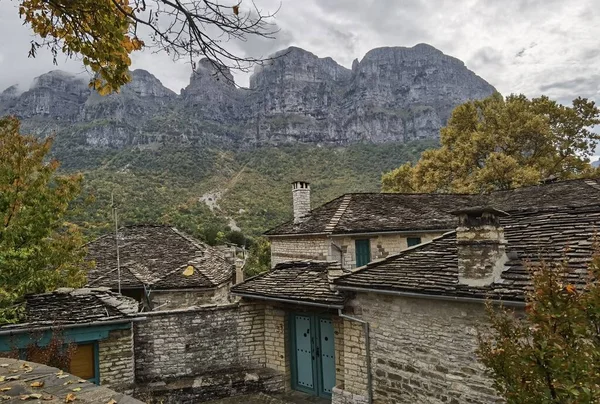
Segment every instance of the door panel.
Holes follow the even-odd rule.
[[[82,379],[87,380],[95,379],[95,359],[94,344],[81,344],[76,346],[76,350],[71,359],[69,373],[79,377]]]
[[[335,384],[335,355],[334,332],[333,324],[330,318],[316,316],[317,315],[292,315],[291,326],[292,336],[292,370],[293,376],[292,387],[303,392],[321,396],[330,397],[332,389]]]
[[[310,389],[314,389],[313,359],[314,359],[311,340],[312,325],[311,316],[295,316],[295,332],[296,366],[297,384],[302,387]]]
[[[336,381],[335,377],[336,373],[335,358],[334,333],[333,322],[329,319],[321,318],[319,319],[320,339],[320,356],[322,373],[322,380],[321,391],[327,394],[331,394],[331,393]]]

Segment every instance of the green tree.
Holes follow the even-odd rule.
[[[39,140],[32,136],[27,136],[19,134],[20,122],[15,118],[9,117],[0,119],[0,217],[2,221],[0,227],[0,324],[18,321],[22,312],[22,299],[25,294],[46,292],[59,287],[78,287],[85,282],[83,239],[77,227],[65,221],[65,215],[68,211],[70,202],[79,194],[81,180],[80,176],[60,176],[56,174],[58,161],[45,161],[53,139]]]
[[[270,252],[271,245],[268,239],[263,237],[260,237],[255,240],[250,249],[248,258],[245,265],[244,272],[246,276],[253,276],[263,272],[268,271],[271,267],[271,250]]]
[[[518,315],[506,309],[495,309],[489,303],[488,310],[492,331],[480,334],[478,355],[489,370],[497,390],[509,404],[600,403],[600,283],[600,256],[596,253],[589,268],[588,282],[584,285],[567,284],[567,276],[571,272],[565,262],[553,264],[543,262],[539,267],[531,268],[533,287],[527,297],[525,315]]]
[[[600,123],[600,111],[591,100],[576,98],[570,107],[562,105],[545,97],[529,99],[522,95],[512,95],[505,98],[497,93],[483,100],[471,101],[457,107],[453,112],[447,126],[441,129],[441,148],[425,151],[416,164],[407,163],[382,176],[382,191],[387,192],[445,192],[476,193],[535,184],[544,179],[554,177],[561,179],[574,178],[593,174],[595,170],[588,164],[600,135],[591,131],[591,127]]]
[[[203,55],[222,73],[228,67],[247,71],[258,59],[233,53],[223,45],[229,39],[245,40],[249,35],[271,38],[276,31],[268,21],[272,15],[264,14],[255,6],[243,7],[239,1],[232,1],[230,5],[208,0],[181,1],[153,0],[19,0],[19,14],[41,40],[32,41],[29,55],[35,57],[39,47],[49,47],[56,61],[59,51],[70,56],[81,56],[83,63],[96,75],[89,85],[103,95],[117,90],[131,79],[128,72],[131,63],[130,54],[147,46],[164,51],[174,58],[188,57],[192,60]]]

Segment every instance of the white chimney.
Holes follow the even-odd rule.
[[[292,183],[293,205],[294,223],[300,223],[309,213],[311,208],[310,201],[310,185],[308,182],[300,181],[296,181]]]
[[[506,241],[504,235],[504,229],[500,226],[499,217],[508,216],[506,212],[489,207],[471,207],[452,212],[459,216],[459,225],[456,230],[458,261],[458,277],[459,283],[471,286],[484,286],[489,285],[499,279],[508,259],[506,252]]]

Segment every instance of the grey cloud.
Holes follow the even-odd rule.
[[[485,65],[493,65],[498,66],[503,64],[503,58],[502,53],[495,49],[491,47],[484,47],[476,51],[470,59],[468,63],[470,67],[477,69]]]
[[[596,74],[588,77],[578,77],[573,79],[555,82],[539,86],[540,91],[545,91],[557,89],[565,90],[564,89],[570,90],[577,93],[597,93],[600,89],[600,74]]]
[[[554,97],[562,98],[580,94],[599,97],[597,74],[600,54],[597,44],[600,37],[600,16],[596,0],[580,0],[575,4],[559,0],[518,0],[506,2],[478,0],[469,7],[457,7],[456,3],[442,0],[417,0],[409,2],[389,0],[255,0],[260,9],[272,12],[282,5],[274,21],[280,29],[274,40],[252,37],[243,42],[226,42],[226,48],[245,56],[262,57],[292,45],[301,47],[321,57],[329,56],[348,68],[354,58],[362,58],[369,49],[384,46],[412,46],[418,43],[429,43],[445,53],[461,59],[472,69],[506,94],[513,92],[536,96],[542,91]],[[35,76],[56,68],[74,72],[83,72],[80,62],[61,59],[58,67],[52,65],[50,54],[41,54],[35,61],[26,57],[31,32],[20,24],[15,2],[0,0],[0,90],[16,83],[27,86]],[[133,55],[133,67],[148,70],[175,92],[187,84],[192,69],[186,61],[174,62],[166,55],[148,50]],[[249,74],[238,73],[234,76],[241,86],[247,83]]]

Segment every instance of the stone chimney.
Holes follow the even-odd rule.
[[[298,223],[302,222],[305,217],[309,214],[311,208],[310,199],[310,185],[308,182],[300,181],[296,181],[292,183],[293,205],[294,223]]]
[[[329,262],[327,268],[327,277],[330,289],[330,290],[335,291],[333,281],[343,275],[344,275],[344,272],[340,263],[336,262]]]
[[[458,216],[459,222],[456,232],[458,255],[458,283],[470,286],[486,286],[499,279],[505,264],[508,260],[505,250],[506,246],[504,230],[500,225],[499,218],[509,214],[491,207],[471,207],[451,212]]]

